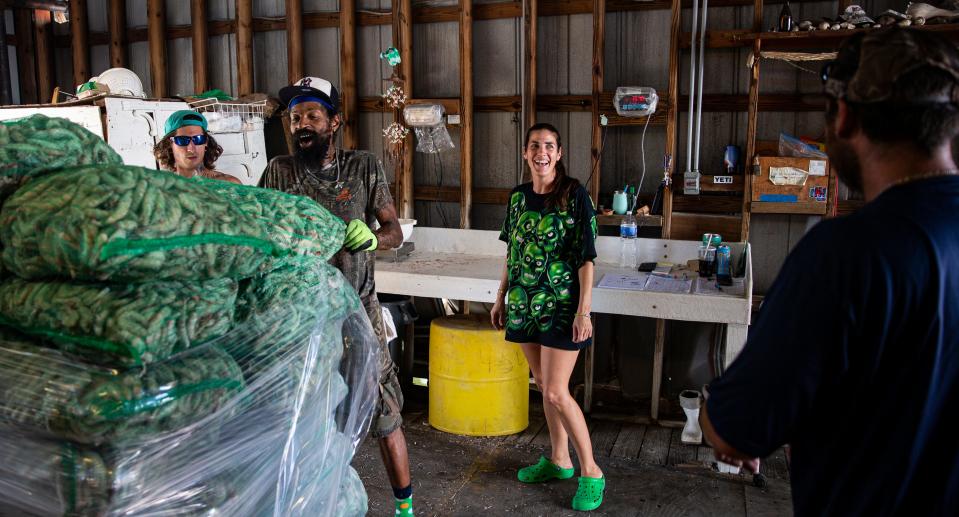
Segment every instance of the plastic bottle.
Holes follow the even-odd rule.
[[[624,217],[620,226],[621,246],[620,267],[629,268],[635,268],[637,265],[637,252],[636,247],[637,227],[635,218],[630,211]]]

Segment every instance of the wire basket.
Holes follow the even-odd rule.
[[[262,130],[265,114],[266,100],[245,103],[224,101],[213,98],[191,102],[190,106],[197,111],[203,113],[208,123],[208,130],[212,133],[220,133]]]

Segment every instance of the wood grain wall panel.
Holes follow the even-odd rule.
[[[338,28],[322,28],[304,30],[304,51],[305,64],[304,73],[308,76],[313,76],[326,79],[339,89],[340,85],[339,53],[340,45]]]
[[[131,43],[128,47],[128,56],[129,62],[127,67],[138,75],[148,96],[152,94],[152,76],[150,66],[150,55],[148,42],[142,42]]]
[[[521,95],[520,72],[522,58],[520,51],[520,19],[481,20],[474,22],[473,35],[473,59],[474,95],[478,97],[513,95]],[[477,132],[474,137],[474,142],[481,136]]]
[[[414,185],[447,186],[460,186],[460,159],[458,151],[455,149],[434,154],[414,152],[413,158]],[[455,126],[448,128],[453,144],[459,146],[460,132]],[[459,224],[459,212],[457,207],[456,217],[452,221],[456,228]]]
[[[537,37],[537,60],[536,67],[538,95],[565,95],[569,93],[569,16],[552,16],[538,18]]]
[[[172,95],[188,95],[197,93],[194,88],[193,57],[192,52],[193,48],[192,43],[192,38],[182,38],[167,42],[168,54],[168,92]]]
[[[474,188],[511,188],[517,184],[517,172],[521,164],[521,133],[515,113],[475,113],[474,118],[474,159],[473,176]]]
[[[460,89],[459,68],[458,23],[444,22],[445,23],[421,24],[415,25],[413,29],[413,70],[414,84],[413,98],[459,97]]]
[[[357,28],[357,87],[359,97],[379,97],[384,92],[393,69],[383,60],[378,57],[381,52],[392,44],[392,28],[389,24],[380,26],[362,26]]]
[[[287,48],[286,35],[284,31],[272,31],[254,34],[254,58],[255,76],[254,91],[266,93],[271,96],[276,97],[280,88],[288,85],[288,76],[287,71],[288,63],[286,57]]]

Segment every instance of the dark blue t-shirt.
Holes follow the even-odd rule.
[[[718,435],[737,450],[755,457],[765,457],[784,444],[791,444],[791,478],[796,515],[959,515],[959,370],[959,176],[927,179],[892,187],[852,216],[824,221],[812,229],[789,256],[767,297],[741,354],[722,377],[710,385],[707,409]]]

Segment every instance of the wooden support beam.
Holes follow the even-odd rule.
[[[526,126],[520,129],[524,131],[536,123],[537,91],[537,14],[538,0],[525,0],[524,7],[524,14],[525,20],[524,24],[525,52],[524,60],[525,72],[525,102],[523,106],[523,122]]]
[[[303,32],[302,0],[286,0],[287,55],[288,67],[288,82],[292,84],[305,76],[304,71]]]
[[[14,29],[16,37],[16,52],[19,80],[21,104],[35,104],[41,101],[38,94],[37,75],[36,70],[33,20],[33,12],[28,9],[14,9]]]
[[[356,63],[355,0],[340,0],[340,37],[341,41],[340,64],[341,69],[340,73],[341,116],[343,132],[342,146],[346,149],[356,149],[358,145],[357,127],[358,105]]]
[[[393,16],[393,33],[394,47],[398,49],[402,60],[399,66],[394,71],[408,97],[412,97],[413,88],[412,47],[412,7],[411,0],[392,0]],[[414,211],[414,192],[412,135],[407,135],[395,165],[396,189],[396,197],[395,202],[401,218],[412,218]],[[402,110],[394,110],[394,121],[402,122]]]
[[[236,0],[236,23],[238,95],[241,96],[253,93],[254,86],[253,49],[253,7],[252,0]]]
[[[603,136],[604,129],[600,124],[600,96],[603,90],[604,64],[605,30],[606,0],[593,0],[593,8],[592,12],[593,26],[592,61],[592,130],[591,163],[590,171],[591,181],[588,186],[594,205],[598,202],[601,180],[601,167]]]
[[[89,33],[88,26],[88,17],[86,0],[70,0],[69,14],[70,19],[71,42],[73,62],[73,74],[74,86],[84,83],[91,77],[88,38]]]
[[[152,96],[156,98],[162,98],[167,96],[167,50],[165,34],[165,8],[163,0],[147,0],[148,31],[151,75],[152,81]]]
[[[415,200],[420,201],[427,201],[453,203],[458,203],[460,200],[460,191],[459,187],[443,187],[424,185],[415,186]],[[507,205],[511,189],[498,188],[473,188],[473,203],[478,204]],[[395,188],[395,184],[391,184],[391,189]]]
[[[752,167],[753,159],[756,153],[757,142],[756,142],[758,126],[760,61],[756,59],[751,69],[749,93],[749,108],[747,118],[747,133],[746,137],[747,147],[744,160],[745,164],[744,170],[745,174],[743,202],[741,220],[740,235],[743,241],[748,241],[750,225],[750,210],[753,174]],[[762,16],[763,0],[755,0],[754,9],[753,29],[757,32],[761,30],[763,20]],[[758,56],[761,50],[761,40],[756,38],[753,42],[753,55]]]
[[[110,41],[109,49],[110,61],[110,66],[114,68],[122,67],[126,67],[127,55],[125,39],[125,35],[127,31],[126,22],[126,5],[125,0],[109,0],[108,13],[108,30]],[[196,59],[195,52],[194,53],[194,59]]]
[[[203,92],[209,89],[207,70],[208,70],[208,43],[209,39],[208,30],[208,12],[206,0],[191,0],[191,11],[192,39],[194,86],[194,92]]]
[[[50,11],[37,9],[33,11],[34,17],[35,52],[36,62],[38,95],[40,102],[47,102],[51,100],[53,89],[55,84],[54,67],[52,16]]]
[[[460,134],[460,187],[461,191],[460,204],[460,228],[467,229],[471,227],[472,189],[473,181],[472,169],[473,121],[473,35],[472,0],[459,0],[460,14],[459,20],[460,84],[461,129]]]
[[[675,160],[677,140],[679,85],[679,69],[680,61],[679,38],[681,27],[681,0],[672,0],[671,5],[670,42],[668,80],[666,106],[667,110],[666,135],[664,165],[664,178],[666,182],[663,194],[663,204],[662,211],[664,219],[662,230],[662,239],[670,239],[672,226],[672,212],[674,208],[674,201],[671,174]]]

